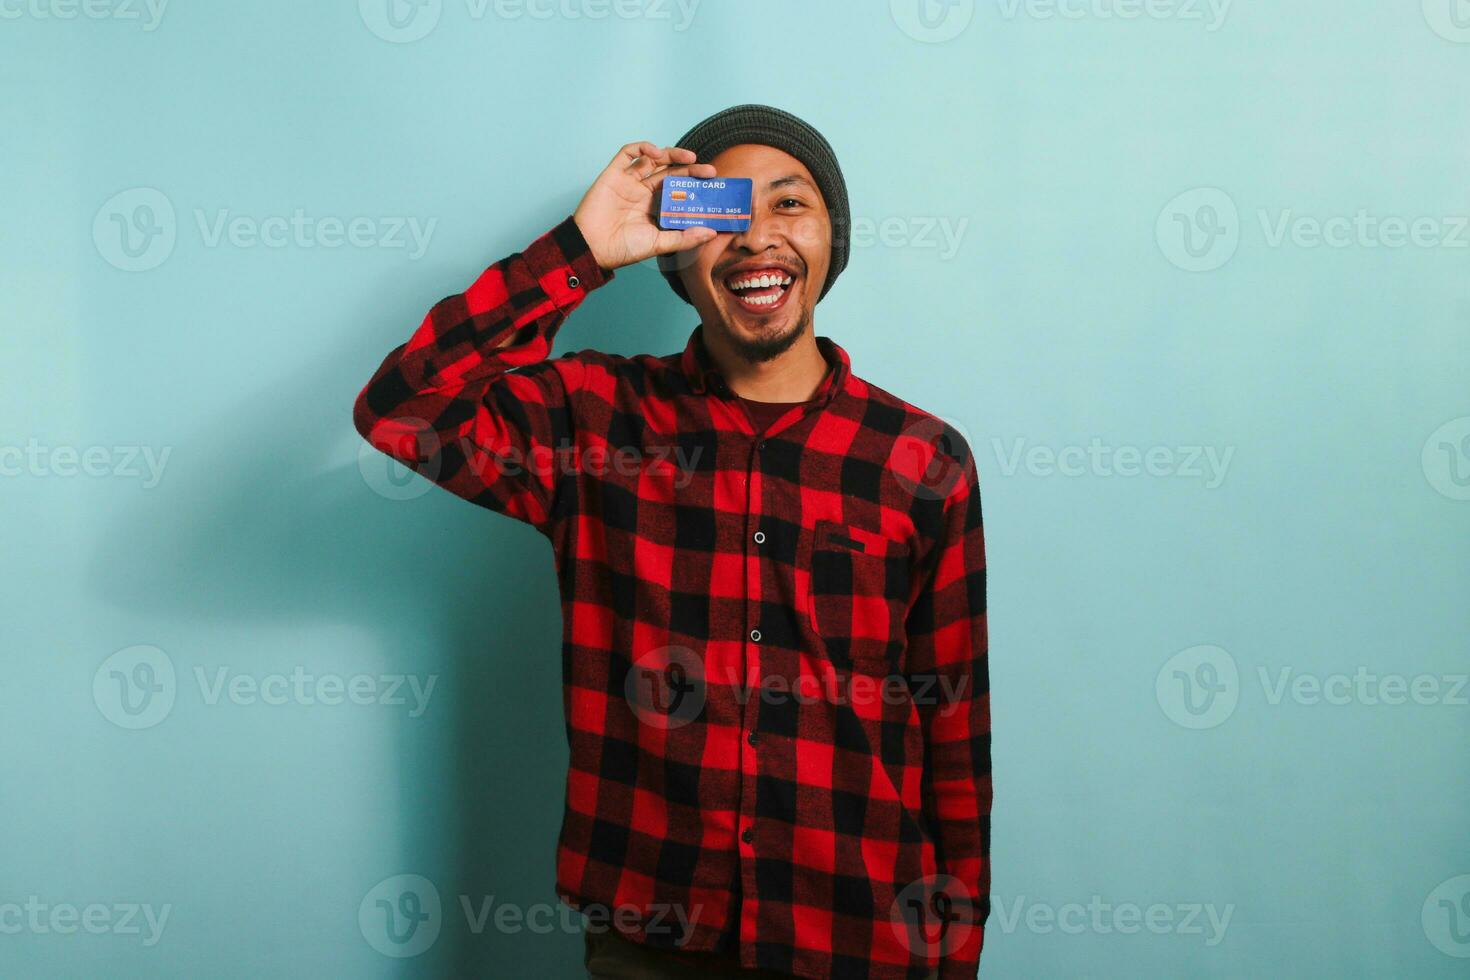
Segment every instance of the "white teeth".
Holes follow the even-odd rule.
[[[775,285],[788,286],[794,281],[793,277],[786,275],[775,275],[765,274],[760,276],[736,281],[731,284],[731,288],[736,290],[758,288],[768,288]]]

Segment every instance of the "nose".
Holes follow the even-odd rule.
[[[779,247],[782,240],[778,221],[769,215],[763,214],[759,207],[753,207],[751,221],[748,229],[743,232],[737,232],[731,244],[738,249],[754,254]]]

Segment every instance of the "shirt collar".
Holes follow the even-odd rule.
[[[680,359],[681,369],[696,393],[712,393],[727,397],[734,397],[718,367],[710,356],[704,343],[701,325],[694,327]],[[812,398],[823,408],[839,392],[846,388],[851,374],[850,358],[844,349],[827,337],[817,335],[815,339],[819,351],[831,368]]]

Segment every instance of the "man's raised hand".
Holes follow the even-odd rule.
[[[717,236],[714,230],[703,227],[666,231],[658,226],[656,212],[664,178],[673,174],[705,179],[715,176],[715,168],[709,164],[697,164],[694,151],[676,147],[660,148],[646,141],[625,145],[592,184],[572,215],[599,266],[610,271],[658,255],[693,248]]]

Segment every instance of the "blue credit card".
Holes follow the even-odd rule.
[[[733,232],[749,230],[753,192],[753,180],[748,178],[723,178],[701,179],[672,175],[664,179],[659,220],[660,227],[668,230],[698,227],[709,227],[721,232]]]

